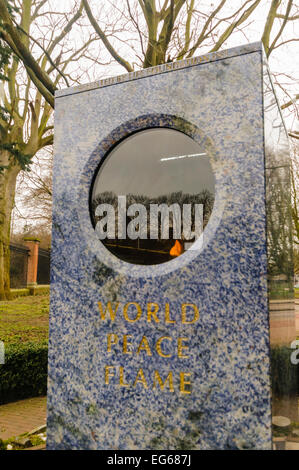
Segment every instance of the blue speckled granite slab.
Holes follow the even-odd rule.
[[[269,319],[267,289],[267,274],[262,65],[262,49],[260,44],[253,44],[194,61],[129,77],[59,92],[56,99],[55,122],[54,199],[52,250],[47,449],[271,449],[271,421],[269,359]],[[108,149],[120,139],[161,116],[172,128],[188,121],[198,130],[191,136],[203,145],[208,153],[215,176],[216,188],[214,210],[205,231],[201,250],[185,254],[170,262],[151,267],[125,263],[110,253],[97,238],[90,219],[89,193],[92,180],[100,160]],[[130,340],[135,346],[146,336],[151,350],[150,356],[144,346],[142,353],[124,354],[124,347],[107,351],[107,338],[110,333],[119,336],[130,335]],[[182,304],[195,304],[199,312],[199,319],[193,323],[182,323]],[[122,308],[129,303],[139,304],[142,316],[135,322],[125,321]],[[119,306],[114,320],[101,318],[99,303]],[[160,308],[160,322],[147,322],[147,303],[157,303]],[[155,346],[160,337],[168,337],[163,346],[169,345],[168,358],[159,355]],[[176,348],[179,338],[187,338],[180,344],[189,347],[179,354]],[[165,304],[169,304],[172,323],[165,321]],[[164,385],[157,380],[157,370]]]

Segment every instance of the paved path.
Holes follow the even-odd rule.
[[[286,450],[297,450],[298,452],[299,448],[299,442],[287,442],[286,445]]]
[[[23,433],[29,432],[35,428],[46,423],[46,397],[40,397],[36,398],[32,398],[23,400],[16,402],[3,405],[0,405],[0,439],[6,439],[17,436]],[[286,450],[299,450],[299,442],[286,442]],[[43,445],[27,449],[25,450],[44,450],[46,445]]]
[[[0,439],[6,439],[17,436],[24,433],[29,432],[35,428],[46,423],[46,397],[38,397],[23,400],[3,405],[0,405]]]

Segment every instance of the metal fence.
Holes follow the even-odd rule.
[[[19,288],[26,287],[27,283],[27,273],[28,263],[29,249],[24,246],[10,243],[10,282],[11,288]]]
[[[50,251],[39,248],[38,264],[37,277],[37,283],[40,284],[50,284]]]
[[[10,282],[11,288],[22,288],[27,286],[27,275],[28,267],[29,249],[22,245],[11,243],[10,246]],[[37,284],[50,284],[50,251],[39,248],[38,264],[37,275]]]

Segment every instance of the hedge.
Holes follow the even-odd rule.
[[[298,365],[291,364],[291,355],[295,350],[285,346],[276,346],[271,349],[271,364],[272,386],[273,394],[278,397],[295,396],[298,394],[299,388],[299,376]]]
[[[6,346],[5,355],[5,364],[0,365],[0,404],[20,399],[45,395],[47,391],[47,370],[48,348],[46,341],[41,343],[10,344]],[[294,351],[286,347],[276,347],[271,350],[271,367],[273,386],[273,392],[276,396],[293,395],[297,395],[299,386],[298,380],[299,380],[298,368],[290,363],[290,355]]]
[[[46,395],[47,387],[47,369],[48,349],[47,342],[35,343],[15,344],[7,345],[5,351],[5,364],[0,365],[0,404],[7,403],[16,400],[32,397]]]
[[[50,286],[48,285],[36,285],[38,286],[28,288],[16,289],[10,289],[10,300],[20,297],[35,295],[48,295],[50,292]]]

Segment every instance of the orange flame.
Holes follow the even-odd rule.
[[[179,240],[176,240],[174,245],[170,250],[170,255],[173,256],[180,256],[182,254],[183,250],[183,248]]]

